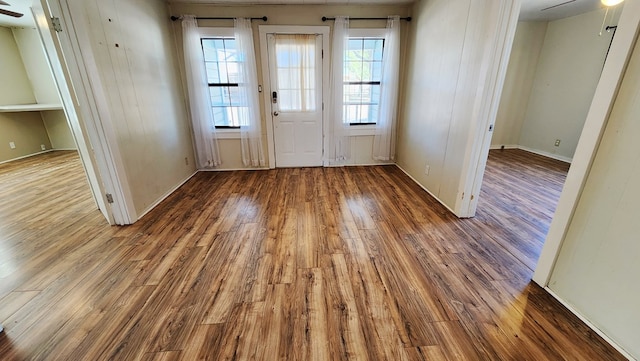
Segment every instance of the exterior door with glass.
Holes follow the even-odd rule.
[[[322,43],[323,39],[321,34],[274,34],[267,34],[267,43],[269,62],[271,113],[273,121],[273,129],[276,167],[295,167],[318,166],[323,165],[322,78]]]

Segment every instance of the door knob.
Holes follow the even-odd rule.
[[[273,114],[274,116],[278,116],[280,114],[276,111],[274,111]]]

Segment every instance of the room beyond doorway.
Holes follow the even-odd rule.
[[[541,251],[563,187],[570,164],[518,149],[508,149],[506,150],[491,150],[488,159],[475,220],[476,226],[485,230],[490,237],[530,269],[535,269]]]

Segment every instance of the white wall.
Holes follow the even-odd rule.
[[[496,26],[504,20],[499,18],[505,10],[497,8],[506,4],[500,1],[467,1],[425,0],[416,2],[414,7],[407,67],[404,110],[399,126],[398,145],[398,164],[420,184],[458,215],[466,216],[463,200],[468,201],[471,194],[464,190],[469,187],[469,175],[476,172],[472,154],[478,155],[477,135],[485,131],[482,127],[481,108],[494,99],[489,95],[492,72],[503,70],[493,68],[492,57],[499,56],[501,51]]]
[[[194,173],[193,149],[174,50],[174,39],[170,29],[169,13],[163,0],[139,0],[91,1],[71,0],[70,4],[76,32],[83,39],[88,38],[90,48],[82,51],[91,51],[96,63],[98,74],[91,74],[101,80],[93,84],[100,84],[108,105],[101,115],[104,121],[109,121],[114,131],[122,162],[134,206],[138,217]]]
[[[28,28],[13,28],[12,31],[15,38],[29,79],[32,85],[35,98],[37,103],[56,104],[61,104],[54,78],[49,65],[38,33],[36,29]]]
[[[260,52],[258,26],[262,24],[275,25],[287,25],[334,26],[332,21],[322,22],[320,17],[325,16],[346,15],[364,17],[385,17],[389,15],[409,16],[410,7],[406,5],[374,5],[356,6],[334,5],[272,5],[250,6],[228,6],[205,4],[172,3],[170,7],[173,15],[189,14],[204,17],[257,17],[268,16],[268,22],[252,21],[259,83],[264,84]],[[382,163],[372,159],[373,135],[352,137],[351,146],[351,159],[345,163],[350,165],[361,164],[371,164]],[[221,139],[219,143],[221,153],[222,163],[218,169],[232,169],[245,168],[241,160],[239,139]],[[264,150],[267,157],[267,128],[264,98],[260,96],[260,101]],[[384,28],[387,20],[380,21],[351,21],[351,28],[375,27]],[[176,21],[173,27],[177,41],[177,52],[180,58],[181,67],[183,61],[181,23]],[[233,21],[199,20],[199,27],[233,27]],[[401,65],[404,59],[404,52],[408,31],[412,24],[402,21],[401,35],[402,43]]]
[[[10,28],[0,27],[0,65],[0,96],[0,105],[11,105],[35,103],[35,97],[24,65],[18,48]]]
[[[601,72],[612,34],[605,32],[599,37],[600,28],[605,15],[604,9],[568,18],[549,22],[524,122],[522,128],[519,143],[522,147],[570,161],[573,157]],[[617,24],[617,17],[613,19],[611,10],[606,24]],[[560,147],[553,146],[557,138],[561,140]]]
[[[498,148],[503,145],[510,148],[519,145],[520,136],[527,109],[535,75],[547,28],[548,22],[523,21],[518,23],[511,54],[499,109],[497,116],[491,145]]]
[[[638,119],[640,105],[640,43],[636,42],[635,50],[621,86],[590,172],[587,177],[584,189],[577,203],[577,208],[568,228],[549,286],[559,297],[567,302],[634,357],[640,359],[640,287],[638,287],[640,244],[637,225],[640,194],[640,144],[637,139],[640,129]]]
[[[47,104],[61,104],[61,102],[56,84],[45,54],[39,35],[36,29],[30,28],[13,28],[12,31],[15,39],[30,82],[32,86],[36,102]],[[75,142],[63,110],[52,110],[50,111],[44,111],[40,113],[50,141],[52,149],[66,149],[64,150],[76,149]]]
[[[0,162],[3,162],[41,152],[41,144],[48,148],[52,147],[39,112],[12,112],[10,113],[0,113]],[[22,58],[11,29],[0,26],[0,105],[11,105],[35,103],[35,99]],[[10,149],[9,142],[16,144],[14,149]]]
[[[40,113],[50,141],[52,149],[57,150],[70,150],[77,149],[75,142],[64,111],[60,110],[56,110],[52,111],[44,111]]]

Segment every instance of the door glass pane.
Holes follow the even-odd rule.
[[[283,112],[312,112],[317,110],[315,86],[316,86],[316,35],[312,34],[303,34],[289,35],[277,34],[275,36],[276,68],[277,84],[279,99],[279,110]]]

